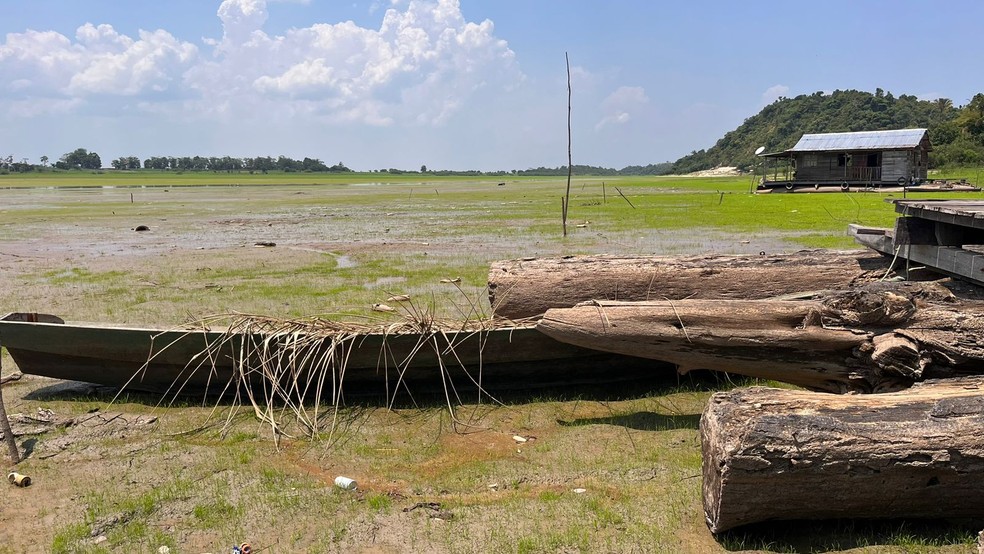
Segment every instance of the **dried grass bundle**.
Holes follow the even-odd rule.
[[[208,421],[225,408],[227,415],[223,431],[228,430],[238,407],[249,404],[258,419],[269,425],[276,441],[296,425],[306,437],[320,438],[327,430],[329,441],[338,425],[339,407],[345,404],[345,384],[354,354],[359,358],[358,369],[365,369],[367,356],[374,355],[376,376],[382,375],[387,407],[391,408],[401,392],[413,397],[405,378],[407,372],[418,358],[424,357],[435,368],[453,423],[463,425],[455,416],[454,406],[461,403],[456,381],[477,388],[480,403],[483,397],[498,402],[482,388],[482,354],[488,332],[495,329],[515,327],[518,323],[479,317],[464,317],[460,321],[438,320],[414,303],[400,304],[405,313],[397,321],[368,318],[362,323],[341,322],[322,316],[293,319],[234,313],[209,316],[194,323],[181,337],[199,335],[206,346],[190,359],[179,377],[171,385],[163,402],[172,403],[185,392],[188,382],[207,383],[207,390],[217,391]],[[153,347],[142,373],[181,339]],[[467,348],[478,347],[478,363],[468,362],[457,351],[467,342]]]

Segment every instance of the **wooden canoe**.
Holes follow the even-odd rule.
[[[390,391],[404,383],[442,388],[446,379],[464,388],[513,389],[534,385],[577,384],[639,378],[673,368],[644,358],[601,352],[559,342],[537,331],[534,325],[416,332],[371,332],[333,336],[304,337],[304,333],[277,333],[269,335],[211,330],[162,329],[66,322],[54,315],[12,312],[0,319],[0,346],[5,347],[22,373],[157,393],[213,393],[228,389],[229,383],[268,386],[272,377],[308,396],[317,390],[320,396],[336,396],[343,383],[346,390],[384,387]]]

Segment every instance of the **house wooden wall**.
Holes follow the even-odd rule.
[[[843,181],[846,176],[845,166],[838,166],[838,154],[826,152],[804,152],[795,154],[796,166],[796,181]]]
[[[896,182],[900,178],[908,179],[910,175],[910,171],[912,155],[909,151],[884,151],[882,158],[882,182]]]
[[[853,152],[844,165],[839,165],[839,160],[843,153],[827,152],[803,152],[794,154],[796,169],[795,181],[815,182],[834,181],[868,182],[896,183],[899,178],[908,178],[912,176],[918,179],[927,178],[928,153],[926,148],[919,148],[911,150],[889,150],[877,152],[880,156],[880,166],[868,166],[868,156],[876,153],[869,151]]]

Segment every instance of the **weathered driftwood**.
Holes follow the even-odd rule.
[[[984,517],[984,397],[984,377],[926,381],[901,392],[872,395],[838,395],[757,387],[714,394],[701,418],[704,510],[708,526],[715,533],[752,523],[773,520],[846,518],[913,518]]]
[[[0,379],[0,431],[7,446],[9,458],[12,464],[18,464],[21,460],[19,450],[16,443],[16,440],[12,432],[8,417],[6,411],[3,398],[2,391],[3,384],[12,380],[11,375],[6,378]]]
[[[662,257],[629,257],[577,256],[561,258],[510,260],[493,262],[488,279],[489,300],[496,316],[513,319],[539,316],[550,308],[569,307],[586,300],[612,300],[633,301],[694,298],[760,299],[812,290],[845,288],[884,277],[891,260],[873,252],[814,250],[781,255]]]
[[[787,382],[816,390],[874,392],[896,390],[928,378],[984,373],[984,301],[957,301],[946,289],[933,283],[877,283],[852,291],[826,294],[815,300],[692,300],[636,302],[589,302],[572,308],[547,310],[536,329],[562,342],[598,350],[654,359],[676,364],[681,372],[697,369],[709,369]]]

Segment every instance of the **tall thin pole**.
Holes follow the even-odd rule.
[[[563,211],[563,236],[567,237],[567,219],[569,204],[571,182],[572,170],[572,150],[571,127],[571,99],[572,95],[569,59],[567,51],[565,53],[565,58],[567,70],[568,106],[568,118],[567,122],[568,140],[568,169],[566,193]]]

